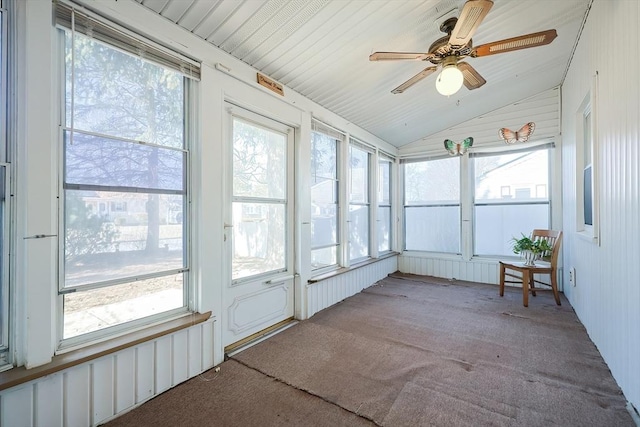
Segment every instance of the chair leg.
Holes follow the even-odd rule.
[[[561,305],[561,301],[559,295],[557,284],[557,276],[556,271],[552,271],[551,276],[551,285],[555,300],[557,304],[557,305]]]
[[[500,264],[500,287],[499,294],[502,298],[504,294],[505,280],[505,266],[502,264]]]
[[[522,283],[523,299],[523,303],[524,307],[528,307],[528,295],[529,291],[528,286],[529,288],[528,279],[529,281],[529,276],[523,272],[522,277]]]
[[[536,297],[536,293],[535,284],[534,274],[531,272],[529,272],[529,282],[532,296]]]

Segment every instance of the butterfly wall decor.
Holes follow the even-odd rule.
[[[498,132],[500,137],[508,144],[512,144],[516,142],[527,142],[533,132],[535,128],[535,122],[529,122],[517,131],[515,132],[509,129],[505,128],[501,128]]]
[[[444,144],[445,148],[451,156],[460,155],[464,155],[473,144],[473,137],[469,137],[465,139],[460,143],[456,143],[453,141],[445,138]]]

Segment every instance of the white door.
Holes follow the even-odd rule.
[[[225,230],[226,284],[224,291],[223,339],[225,347],[238,342],[278,323],[293,317],[294,312],[293,215],[293,164],[294,130],[283,124],[228,104],[227,139],[227,195],[225,209]]]

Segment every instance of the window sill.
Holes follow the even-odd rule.
[[[313,277],[306,282],[309,284],[313,284],[348,272],[365,266],[373,264],[379,261],[399,255],[399,253],[395,252],[391,252],[383,255],[377,258],[371,258],[357,263],[348,267],[342,267],[332,271]]]
[[[204,313],[192,313],[174,320],[137,331],[59,355],[53,357],[50,363],[30,369],[19,367],[0,373],[0,391],[73,367],[81,364],[140,344],[207,321],[211,316],[211,311]]]

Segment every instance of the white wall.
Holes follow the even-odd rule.
[[[576,267],[576,287],[565,286],[565,293],[629,401],[640,410],[640,133],[638,124],[640,120],[640,30],[640,3],[635,0],[595,0],[562,89],[563,181],[564,211],[564,268]],[[599,194],[600,244],[579,236],[576,225],[578,212],[576,201],[577,177],[583,170],[576,171],[576,114],[583,100],[591,89],[592,76],[598,72],[597,111],[598,147],[596,169]]]
[[[195,293],[194,306],[200,312],[212,311],[216,319],[221,317],[225,267],[223,254],[224,124],[226,119],[225,100],[295,127],[297,161],[296,169],[296,250],[296,317],[302,319],[339,300],[326,298],[315,291],[329,287],[321,282],[307,287],[310,276],[310,193],[309,189],[311,118],[315,117],[389,153],[396,154],[396,148],[287,88],[284,98],[256,84],[255,70],[131,0],[99,1],[82,0],[98,13],[202,61],[202,78],[198,85],[195,103],[198,127],[192,154],[193,243],[191,276]],[[16,1],[18,13],[18,144],[15,237],[15,313],[12,324],[16,331],[13,350],[19,365],[33,367],[50,362],[58,343],[58,297],[55,292],[57,279],[58,175],[58,53],[50,1]],[[155,395],[221,362],[224,358],[220,321],[211,321],[38,380],[0,393],[0,425],[94,425]],[[345,298],[372,284],[382,276],[395,270],[396,258],[392,258],[360,268],[351,277],[353,287],[341,290],[339,281],[329,284],[338,297]],[[224,74],[215,67],[220,62],[232,71]],[[23,239],[34,234],[52,235],[44,239]],[[127,372],[127,378],[118,378],[118,372]],[[149,385],[142,394],[139,388],[141,384]],[[162,375],[171,371],[169,382]]]

